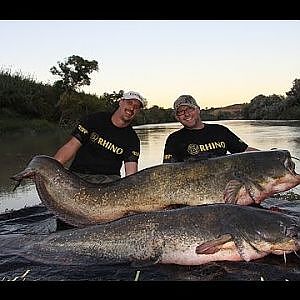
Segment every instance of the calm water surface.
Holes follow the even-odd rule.
[[[39,135],[16,135],[0,138],[1,143],[0,154],[1,171],[0,172],[0,213],[6,211],[19,209],[28,206],[32,206],[40,203],[34,184],[29,181],[24,182],[14,192],[13,189],[15,184],[9,177],[21,171],[33,156],[38,154],[53,155],[58,147],[64,143],[68,137],[69,132],[60,132],[58,133],[50,133]],[[288,149],[293,157],[300,158],[300,121],[265,121],[227,120],[229,121],[207,122],[208,123],[216,123],[225,125],[251,146],[263,150],[268,150],[272,148]],[[161,124],[137,126],[135,129],[141,140],[141,154],[139,164],[139,170],[162,163],[164,143],[168,135],[181,127],[180,123],[169,123],[167,124]],[[300,161],[295,160],[297,174],[300,172]],[[299,186],[291,190],[295,193],[300,194],[300,188]],[[122,176],[124,176],[124,170],[122,169]]]

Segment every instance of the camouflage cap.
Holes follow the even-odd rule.
[[[177,111],[177,110],[180,106],[185,105],[192,107],[199,107],[196,101],[192,96],[188,95],[181,95],[174,103],[174,109],[176,113]]]

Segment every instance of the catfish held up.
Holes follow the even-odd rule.
[[[288,150],[271,150],[267,151],[260,151],[246,152],[199,161],[163,164],[144,169],[134,174],[106,184],[94,184],[86,182],[66,169],[54,159],[48,156],[40,155],[33,157],[25,169],[11,178],[21,183],[23,178],[30,178],[34,180],[39,196],[43,204],[57,216],[66,222],[75,226],[82,227],[88,225],[111,221],[132,214],[184,206],[189,206],[218,203],[225,203],[245,205],[261,203],[265,199],[277,193],[286,191],[300,184],[300,175],[295,172],[295,165]]]

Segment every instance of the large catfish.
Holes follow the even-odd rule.
[[[70,265],[133,264],[131,266],[143,266],[158,263],[165,264],[198,265],[214,261],[249,261],[261,258],[271,253],[281,255],[295,251],[300,250],[300,228],[299,218],[281,213],[254,207],[229,204],[208,204],[197,206],[180,208],[171,210],[142,213],[126,217],[107,223],[60,231],[47,235],[0,235],[0,241],[1,255],[18,255],[33,261],[49,264]]]
[[[271,150],[269,151],[261,151],[247,152],[199,161],[168,164],[163,164],[144,169],[134,174],[106,184],[94,184],[86,182],[66,169],[53,158],[41,155],[33,157],[24,171],[12,177],[19,182],[24,178],[32,178],[35,182],[38,193],[42,202],[51,211],[67,223],[80,227],[114,220],[133,213],[138,213],[188,205],[197,205],[213,203],[228,203],[246,205],[256,203],[258,204],[266,198],[276,193],[285,191],[296,186],[300,183],[300,175],[295,173],[295,165],[292,161],[290,153],[286,150]]]

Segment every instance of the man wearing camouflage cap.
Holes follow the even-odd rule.
[[[208,124],[202,122],[200,114],[200,108],[194,98],[190,95],[181,95],[174,103],[175,118],[185,127],[169,135],[166,141],[164,151],[163,163],[180,162],[191,160],[197,160],[226,155],[228,153],[235,153],[247,151],[252,151],[259,150],[249,146],[225,126],[217,124]]]

